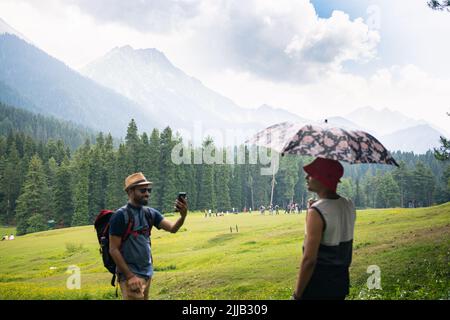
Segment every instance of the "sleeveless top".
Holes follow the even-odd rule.
[[[356,217],[356,211],[352,201],[342,197],[338,199],[321,199],[314,203],[311,207],[317,210],[321,217],[324,223],[324,228],[317,258],[317,266],[341,267],[348,268],[352,260],[352,252],[354,228]]]

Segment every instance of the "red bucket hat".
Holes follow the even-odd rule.
[[[340,182],[340,178],[344,175],[344,169],[342,165],[338,161],[330,159],[320,158],[316,158],[313,162],[303,167],[304,171],[310,176],[318,180],[325,186],[332,191],[336,192],[338,183]]]

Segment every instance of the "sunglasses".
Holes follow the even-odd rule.
[[[150,193],[151,193],[152,189],[153,188],[142,188],[137,190],[141,191],[139,192],[143,194],[147,192]]]

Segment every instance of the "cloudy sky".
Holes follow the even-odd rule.
[[[445,116],[450,110],[450,43],[446,38],[446,30],[450,30],[450,13],[434,11],[427,7],[426,0],[367,1],[359,0],[131,0],[0,0],[0,17],[42,49],[75,69],[79,69],[117,46],[130,45],[135,48],[156,48],[165,53],[172,63],[210,88],[230,98],[242,107],[253,108],[266,104],[285,109],[307,118],[321,118],[346,114],[357,108],[369,105],[377,109],[390,108],[416,119],[424,119],[444,129],[450,128],[450,117]]]

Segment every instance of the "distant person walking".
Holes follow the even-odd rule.
[[[309,200],[306,218],[305,238],[303,248],[303,256],[297,281],[292,298],[305,300],[312,299],[334,299],[343,300],[349,292],[349,269],[352,259],[352,249],[356,211],[352,202],[340,196],[336,192],[337,186],[344,172],[342,165],[337,161],[328,159],[316,158],[313,162],[305,166],[304,170],[307,174],[306,178],[308,190],[317,193],[319,200],[313,202]]]
[[[160,212],[153,208],[147,207],[152,185],[141,172],[128,176],[125,180],[125,190],[128,196],[128,203],[116,211],[111,218],[110,225],[110,254],[117,266],[118,279],[124,300],[147,300],[151,281],[153,274],[153,265],[150,242],[150,233],[151,227],[150,223],[158,229],[162,229],[172,233],[176,233],[184,223],[188,210],[187,201],[182,199],[177,199],[175,204],[181,216],[176,222],[172,222],[164,218]],[[134,223],[131,227],[131,234],[127,240],[122,243],[122,236],[125,234],[130,217],[133,218]]]

